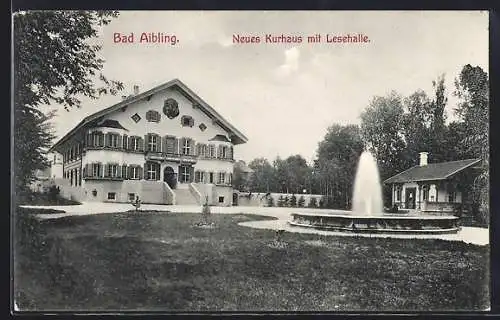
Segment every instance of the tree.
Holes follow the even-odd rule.
[[[271,185],[274,175],[272,166],[267,159],[263,158],[256,158],[249,163],[249,167],[255,171],[251,174],[250,185],[250,189],[254,192],[271,192]]]
[[[431,125],[433,118],[431,100],[423,90],[418,90],[403,100],[404,110],[404,124],[402,128],[404,137],[406,144],[407,153],[412,165],[416,165],[418,160],[418,154],[421,152],[430,152],[432,136],[431,129]]]
[[[277,207],[284,207],[285,205],[285,200],[283,196],[284,195],[280,195],[278,199],[277,205],[279,206]]]
[[[305,199],[303,195],[301,195],[298,200],[297,206],[300,207],[304,207],[305,203]]]
[[[267,198],[267,206],[270,207],[274,207],[274,200],[272,196],[270,194]]]
[[[433,162],[440,162],[452,160],[446,158],[446,150],[447,146],[445,145],[446,133],[446,127],[445,122],[446,118],[445,113],[445,108],[448,100],[445,93],[445,86],[444,84],[445,78],[443,73],[436,81],[433,81],[433,85],[435,96],[431,102],[432,118],[430,129],[432,139],[429,151],[430,153],[430,160]]]
[[[455,95],[461,100],[455,111],[463,123],[464,137],[462,141],[462,145],[466,154],[483,159],[483,167],[481,172],[473,184],[472,201],[479,203],[479,210],[480,218],[485,222],[489,222],[489,116],[489,82],[487,73],[478,66],[474,67],[468,64],[463,67],[459,76],[455,81],[456,90]]]
[[[317,208],[318,204],[317,206],[317,199],[315,197],[311,197],[309,201],[308,206],[310,208]]]
[[[404,111],[402,103],[402,98],[396,92],[392,92],[384,97],[374,97],[369,105],[361,115],[361,126],[363,139],[377,160],[380,176],[382,181],[394,175],[407,169],[411,166],[412,161],[405,144],[403,131],[404,121]],[[390,188],[383,187],[384,203],[390,203],[391,197]]]
[[[295,194],[293,194],[290,199],[289,204],[292,207],[296,207],[297,205],[297,196],[296,198]]]
[[[361,135],[360,128],[356,125],[344,125],[334,124],[328,128],[327,133],[324,138],[319,144],[317,152],[318,158],[316,164],[315,172],[320,178],[322,193],[330,198],[334,199],[335,205],[332,201],[332,206],[338,208],[348,208],[350,204],[357,163],[360,156],[364,149],[364,143]]]
[[[69,110],[73,107],[80,107],[80,97],[85,96],[94,99],[105,93],[115,94],[124,87],[121,82],[109,80],[101,73],[104,63],[97,55],[101,48],[98,44],[90,43],[98,37],[98,27],[109,24],[112,19],[118,16],[118,12],[106,11],[31,11],[14,14],[14,138],[16,147],[14,154],[14,176],[18,193],[25,190],[29,182],[34,180],[34,171],[48,166],[44,160],[43,149],[50,145],[53,138],[48,121],[51,117],[40,110],[40,105],[49,105],[54,102]],[[96,86],[93,80],[100,80],[104,86]]]

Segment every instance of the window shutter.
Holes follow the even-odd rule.
[[[138,167],[138,171],[139,179],[143,179],[144,177],[144,171],[142,167],[138,166],[137,169]]]
[[[183,147],[184,149],[185,140],[186,140],[185,138],[181,138],[180,141],[179,152],[180,154],[184,154]]]
[[[192,139],[190,139],[189,142],[190,149],[189,149],[190,151],[190,155],[195,156],[196,154],[196,148],[195,150],[196,145],[194,140]]]
[[[145,147],[144,145],[145,141],[141,138],[143,137],[137,137],[135,138],[139,140],[138,144],[139,148],[139,151],[145,151]]]
[[[86,136],[86,142],[85,146],[88,147],[92,145],[92,135],[91,133],[87,133]]]
[[[161,152],[166,153],[167,153],[168,148],[167,147],[168,143],[167,145],[167,136],[163,136],[165,137],[161,138],[162,142],[162,147]]]
[[[120,178],[122,177],[122,166],[118,165],[117,166],[116,176]]]
[[[174,154],[178,154],[180,153],[179,150],[179,139],[177,138],[175,138],[174,145]]]
[[[121,145],[123,149],[127,150],[128,148],[128,137],[127,135],[123,135],[122,144],[123,145]]]
[[[104,175],[104,167],[102,163],[98,163],[99,167],[99,177],[103,177]]]
[[[132,170],[133,166],[131,165],[127,167],[126,168],[126,178],[129,179],[133,178],[132,175]]]
[[[144,179],[148,179],[148,175],[147,170],[148,170],[147,166],[147,162],[145,162],[144,165],[143,169],[144,167],[143,173],[144,171]]]
[[[190,181],[192,184],[194,177],[194,167],[192,166],[190,167],[189,168],[190,175],[189,179],[189,183]]]
[[[231,146],[228,148],[227,157],[228,159],[232,160],[233,158],[233,146]]]
[[[127,166],[125,163],[123,166],[122,164],[121,170],[122,168],[121,172],[121,176],[123,179],[127,179],[128,178],[127,175]]]
[[[161,137],[158,135],[156,135],[156,150],[157,152],[161,152]]]
[[[104,167],[104,177],[108,177],[108,166],[109,168],[108,164],[105,164]]]
[[[156,180],[160,180],[160,166],[159,164],[155,164],[156,178]]]
[[[144,136],[144,151],[151,151],[149,145],[149,134],[148,134]]]
[[[103,147],[104,145],[104,134],[101,132],[96,133],[98,134],[99,138],[99,147]]]
[[[217,148],[217,158],[220,158],[218,159],[222,158],[222,150],[223,146],[221,145],[220,144]]]
[[[123,146],[123,139],[122,135],[117,135],[117,143],[116,147],[121,149]]]

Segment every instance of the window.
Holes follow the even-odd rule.
[[[211,172],[209,174],[209,183],[214,183],[214,174],[215,173]]]
[[[117,177],[118,173],[118,165],[114,164],[110,164],[108,165],[107,176],[110,177]]]
[[[227,148],[226,146],[222,146],[222,152],[221,150],[222,157],[224,160],[227,156]]]
[[[216,154],[215,149],[215,145],[211,144],[213,145],[210,145],[209,153],[209,157],[214,158],[215,158]]]
[[[456,192],[449,192],[448,198],[448,202],[451,202],[452,203],[456,201]]]
[[[219,175],[218,180],[218,184],[224,184],[225,182],[225,174],[224,172],[220,172]]]
[[[141,120],[141,118],[136,112],[135,114],[131,116],[132,120],[137,123]]]
[[[155,152],[159,151],[157,149],[157,147],[158,138],[156,135],[150,134],[148,136],[148,151]]]
[[[401,199],[401,187],[397,186],[396,187],[396,201],[400,201]]]
[[[129,138],[130,144],[130,149],[134,151],[138,151],[140,149],[139,144],[140,140],[139,140],[140,138],[136,136],[132,136]]]
[[[146,117],[147,121],[152,122],[160,122],[161,118],[160,113],[156,111],[152,110],[150,110],[146,113]]]
[[[218,201],[219,199],[219,203],[224,203],[224,196],[219,196]]]
[[[140,168],[137,166],[131,166],[130,169],[130,179],[138,179],[140,178],[139,171]]]
[[[147,180],[158,180],[157,173],[158,164],[153,162],[149,162],[146,166],[147,174]]]
[[[198,171],[196,171],[195,174],[195,182],[201,182],[202,180],[202,172]]]
[[[201,131],[205,131],[207,128],[208,127],[204,124],[202,122],[199,126],[199,128]]]
[[[190,140],[188,139],[183,139],[182,154],[185,155],[189,155],[190,153]]]
[[[109,146],[115,148],[119,147],[118,146],[118,135],[116,134],[109,134]]]
[[[114,192],[109,192],[107,195],[107,199],[110,200],[115,200],[116,198],[116,193]]]
[[[93,146],[100,146],[100,134],[98,133],[94,133],[92,134],[93,138]]]
[[[128,193],[128,200],[130,201],[134,201],[135,199],[135,193]]]
[[[181,123],[183,127],[187,126],[192,127],[194,124],[194,119],[190,116],[185,115],[181,117]]]
[[[97,177],[100,176],[100,164],[98,164],[94,163],[93,165],[92,163],[92,175],[93,177]]]
[[[190,182],[190,167],[186,166],[180,166],[180,172],[181,170],[180,177],[180,182],[183,183]]]
[[[228,178],[228,184],[231,184],[232,182],[232,173],[229,173]]]

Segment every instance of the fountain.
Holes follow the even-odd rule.
[[[358,164],[354,185],[352,211],[335,210],[331,213],[319,213],[315,212],[291,213],[292,220],[287,223],[293,226],[314,228],[316,229],[348,232],[371,233],[394,233],[417,234],[432,234],[455,233],[459,231],[459,218],[454,216],[445,216],[425,215],[421,213],[400,215],[396,214],[385,214],[383,209],[382,190],[376,160],[370,152],[366,151],[361,154]]]

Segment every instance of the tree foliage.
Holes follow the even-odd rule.
[[[119,13],[110,11],[31,11],[14,14],[14,117],[15,165],[14,172],[17,190],[22,191],[33,178],[36,169],[46,167],[43,152],[50,144],[54,137],[48,123],[53,114],[40,110],[40,106],[55,103],[62,106],[67,110],[73,107],[80,107],[82,96],[97,98],[102,94],[115,94],[124,87],[121,82],[107,79],[101,72],[105,61],[97,55],[101,48],[95,41],[98,36],[98,27],[109,24]],[[94,85],[95,80],[101,80],[102,86]]]

